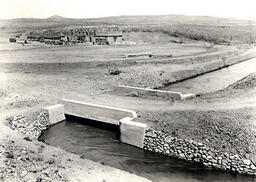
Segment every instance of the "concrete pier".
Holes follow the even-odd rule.
[[[64,105],[60,104],[56,104],[58,105],[47,106],[49,107],[44,107],[44,109],[47,113],[49,115],[49,119],[50,125],[52,125],[62,121],[65,120],[64,109]]]
[[[133,121],[132,122],[132,118],[127,117],[120,120],[120,138],[121,142],[125,143],[141,148],[143,148],[144,139],[145,137],[145,133],[147,125],[146,124]]]

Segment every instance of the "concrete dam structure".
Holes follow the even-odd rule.
[[[111,107],[89,103],[77,101],[73,100],[63,99],[63,105],[61,104],[56,105],[47,107],[44,108],[49,116],[50,122],[52,125],[60,122],[66,119],[64,114],[77,117],[85,119],[93,120],[95,122],[102,122],[106,124],[115,125],[119,127],[120,135],[120,141],[143,149],[143,144],[147,125],[143,123],[139,123],[133,120],[137,117],[136,112],[131,110],[124,109]]]

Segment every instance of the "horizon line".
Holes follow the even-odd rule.
[[[126,15],[128,14],[120,15],[111,15],[107,16],[91,17],[79,17],[81,18],[75,17],[67,17],[55,14],[47,17],[20,17],[10,18],[0,19],[2,21],[14,20],[19,19],[49,19],[54,16],[57,16],[64,19],[97,19],[104,18],[115,17],[132,16],[179,16],[196,17],[205,17],[214,18],[225,19],[229,19],[245,21],[252,21],[256,22],[256,20],[250,19],[240,18],[230,17],[220,16],[202,15],[195,15],[177,14],[148,14],[140,15],[142,14]]]

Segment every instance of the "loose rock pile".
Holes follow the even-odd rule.
[[[39,113],[39,114],[32,118],[26,118],[25,116],[21,115],[12,117],[7,119],[9,122],[13,130],[17,130],[23,134],[25,134],[33,137],[34,138],[38,138],[41,134],[42,132],[46,130],[49,123],[49,120],[47,114],[44,112]]]
[[[189,161],[193,161],[202,164],[206,166],[233,172],[243,174],[256,175],[256,163],[252,160],[246,159],[237,154],[222,153],[216,150],[209,148],[202,143],[195,142],[195,141],[176,138],[162,132],[149,129],[146,133],[144,141],[144,149],[150,151],[170,156],[175,157]]]

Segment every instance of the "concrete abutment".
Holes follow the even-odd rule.
[[[55,104],[57,105],[47,106],[49,107],[44,107],[45,112],[48,114],[49,118],[49,125],[52,125],[60,122],[64,120],[65,120],[64,109],[64,105],[60,104]]]
[[[116,108],[108,106],[100,105],[84,102],[77,101],[73,100],[63,99],[63,105],[61,104],[51,106],[43,108],[47,111],[48,115],[49,113],[50,125],[55,124],[64,120],[65,120],[65,114],[68,115],[91,120],[97,124],[103,123],[108,124],[115,125],[119,127],[120,134],[120,138],[121,142],[125,143],[141,148],[143,148],[145,133],[147,125],[146,124],[133,121],[137,116],[136,111],[119,108]]]

